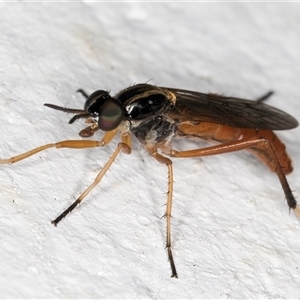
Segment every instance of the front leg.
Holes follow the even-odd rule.
[[[131,154],[131,149],[128,144],[124,143],[125,142],[120,142],[117,148],[104,166],[100,171],[96,177],[91,185],[78,197],[74,203],[70,206],[61,214],[54,220],[51,223],[56,226],[62,219],[72,211],[73,211],[76,206],[81,203],[81,202],[90,192],[95,186],[99,184],[101,180],[108,170],[116,158],[120,151],[121,150],[127,154]]]
[[[0,164],[12,164],[20,161],[40,152],[50,148],[75,148],[79,149],[88,148],[101,147],[107,144],[113,139],[117,132],[118,131],[115,130],[108,132],[104,135],[103,139],[99,141],[91,140],[67,140],[55,143],[47,144],[33,149],[19,155],[6,159],[0,159]]]

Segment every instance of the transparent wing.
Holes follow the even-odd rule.
[[[299,125],[296,119],[284,112],[274,107],[265,104],[261,102],[231,97],[227,97],[214,94],[207,94],[186,90],[161,87],[175,94],[177,99],[175,105],[168,113],[170,117],[179,122],[188,121],[204,121],[222,124],[235,127],[248,128],[253,128],[273,130],[283,130],[295,128]]]

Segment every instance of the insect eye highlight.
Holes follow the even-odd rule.
[[[106,131],[110,131],[118,127],[122,120],[123,120],[124,112],[123,108],[121,105],[121,103],[114,98],[110,98],[104,103],[99,112],[98,126],[100,130]]]
[[[84,110],[92,114],[98,114],[99,110],[103,104],[110,96],[108,92],[103,90],[100,90],[93,92],[87,99],[84,106]]]

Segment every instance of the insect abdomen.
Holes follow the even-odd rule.
[[[258,130],[256,136],[262,138],[268,139],[272,145],[275,151],[277,157],[285,175],[290,174],[293,170],[292,163],[290,158],[286,150],[286,149],[285,145],[273,131],[269,130]],[[268,153],[265,148],[259,146],[248,150],[253,153],[267,165],[272,172],[276,172],[276,168],[273,163],[271,158],[269,157]]]

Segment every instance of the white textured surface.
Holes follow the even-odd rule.
[[[164,213],[167,169],[147,156],[139,144],[135,143],[132,155],[121,154],[101,183],[86,199],[84,203],[55,228],[49,223],[69,205],[91,182],[117,145],[117,139],[104,149],[70,150],[48,150],[18,164],[0,167],[0,237],[0,298],[222,298],[299,298],[300,260],[300,224],[293,214],[289,214],[282,190],[276,176],[249,155],[243,153],[198,159],[174,160],[175,186],[172,226],[173,248],[179,279],[170,279],[170,270],[165,251],[165,220],[160,218]],[[42,3],[1,3],[0,88],[0,115],[1,137],[0,156],[4,158],[23,152],[39,145],[66,139],[76,139],[83,124],[78,122],[71,126],[67,124],[69,116],[42,106],[46,102],[65,106],[82,108],[83,98],[75,92],[79,87],[91,92],[97,89],[110,89],[113,94],[128,85],[152,79],[151,83],[202,91],[217,92],[254,99],[270,89],[277,91],[269,103],[286,111],[300,119],[299,85],[300,73],[299,37],[300,5],[279,3],[188,3],[144,3]],[[300,191],[300,129],[279,133],[293,158],[295,170],[288,178],[298,200]]]

